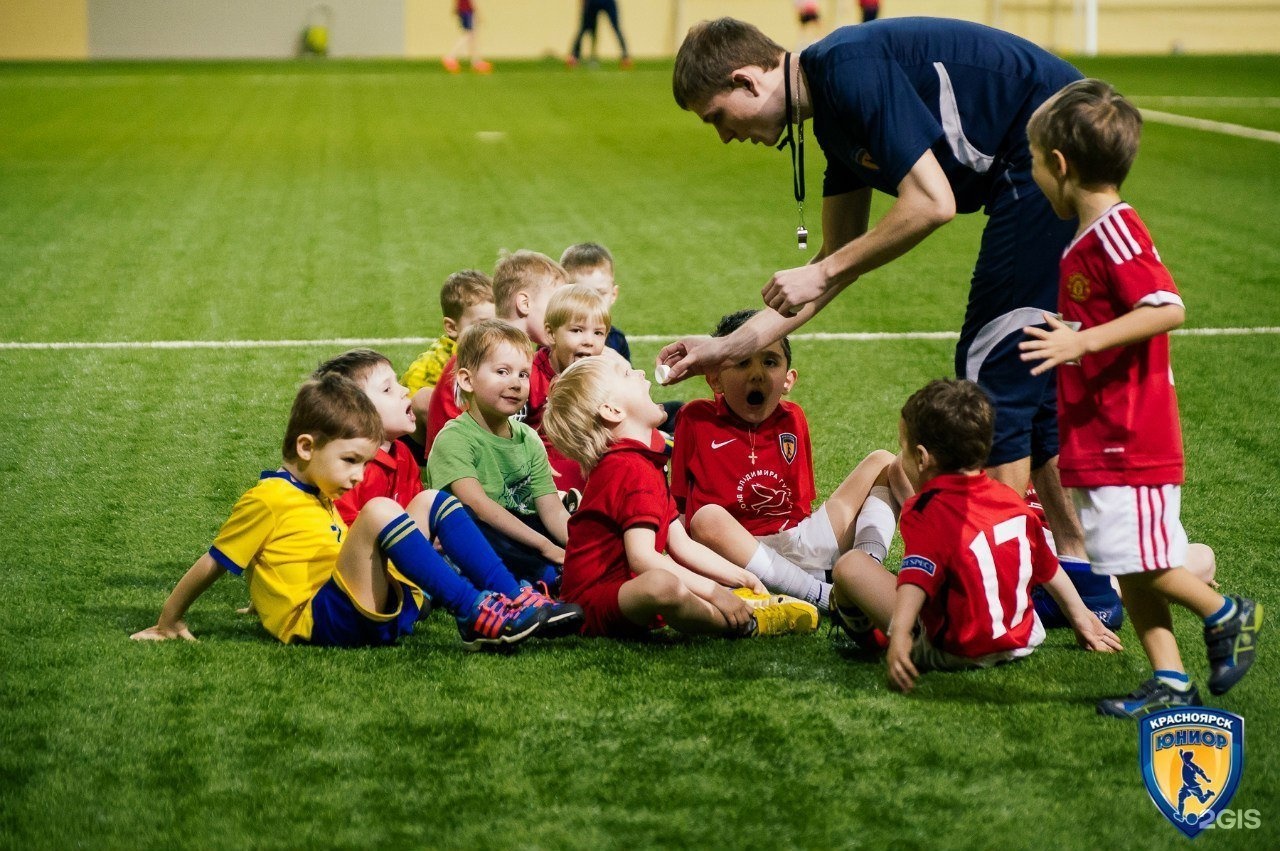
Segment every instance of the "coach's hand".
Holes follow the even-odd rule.
[[[677,383],[689,377],[706,373],[723,362],[725,358],[721,353],[724,338],[714,338],[707,336],[688,336],[680,339],[664,347],[658,355],[657,364],[667,366],[670,370],[665,380],[659,382],[665,385]]]
[[[805,305],[816,300],[828,290],[829,283],[819,264],[815,263],[776,272],[760,293],[766,305],[784,316],[793,316]]]

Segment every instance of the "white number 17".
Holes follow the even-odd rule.
[[[1017,606],[1012,618],[1006,622],[1004,610],[1000,601],[996,566],[992,546],[988,541],[986,532],[979,532],[969,544],[969,548],[976,558],[981,574],[992,627],[992,637],[997,638],[1007,633],[1012,626],[1021,622],[1025,614],[1028,599],[1026,589],[1031,577],[1031,551],[1027,533],[1027,516],[1017,516],[999,523],[990,531],[996,547],[1016,539],[1019,549],[1019,565],[1017,595]]]

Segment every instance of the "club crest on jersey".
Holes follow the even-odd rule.
[[[1243,772],[1244,754],[1244,718],[1234,714],[1205,707],[1184,707],[1154,712],[1138,720],[1139,765],[1148,793],[1161,813],[1187,837],[1193,838],[1213,822],[1217,814],[1228,806],[1234,795]]]
[[[855,160],[862,168],[879,171],[879,166],[871,156],[868,150],[864,148],[859,148],[855,155]]]
[[[796,456],[798,448],[798,440],[795,434],[789,433],[781,433],[778,438],[781,453],[785,461],[790,465]]]
[[[1091,293],[1091,283],[1087,277],[1080,273],[1074,273],[1068,277],[1066,286],[1068,295],[1072,300],[1078,303],[1086,301],[1089,297]]]

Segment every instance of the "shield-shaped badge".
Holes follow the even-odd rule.
[[[1158,711],[1139,719],[1139,765],[1147,790],[1160,812],[1188,837],[1195,838],[1232,800],[1243,772],[1244,758],[1244,718],[1234,714],[1205,707],[1186,707]]]
[[[781,433],[779,436],[779,446],[784,459],[790,465],[796,456],[798,447],[798,441],[796,435],[791,433]]]

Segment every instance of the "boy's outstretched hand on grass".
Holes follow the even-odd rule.
[[[165,626],[158,624],[149,628],[135,633],[130,636],[133,641],[161,641],[179,638],[190,641],[197,640],[191,632],[184,621],[179,621],[171,626]]]

